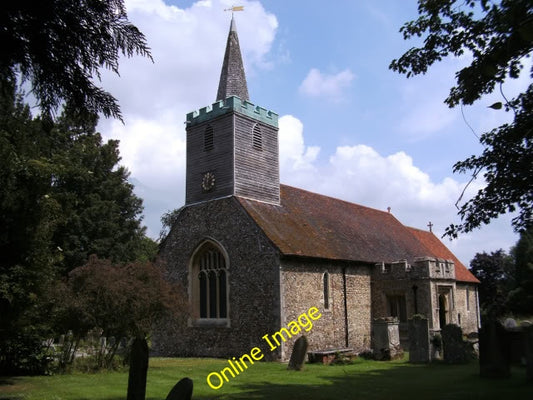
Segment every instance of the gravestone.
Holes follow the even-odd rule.
[[[165,400],[191,400],[192,396],[193,388],[193,381],[187,377],[180,380],[171,390]]]
[[[479,333],[479,352],[480,376],[488,378],[505,378],[510,376],[510,360],[509,347],[506,340],[506,333],[504,327],[498,321],[490,320],[484,322]]]
[[[504,322],[506,343],[508,344],[509,349],[509,353],[511,365],[515,364],[518,365],[525,365],[525,348],[526,334],[524,328],[517,325],[508,329]]]
[[[308,346],[308,341],[306,336],[300,336],[294,344],[288,366],[288,369],[293,370],[302,370],[307,352]]]
[[[399,323],[396,318],[385,318],[374,319],[372,338],[374,358],[377,360],[394,360],[403,357],[403,351],[400,345],[399,328]]]
[[[523,325],[524,335],[525,358],[526,364],[526,378],[528,382],[533,382],[533,325],[526,325],[528,326]]]
[[[427,363],[431,360],[430,353],[430,337],[428,319],[424,317],[414,317],[409,320],[409,363]]]
[[[468,355],[467,344],[464,342],[462,334],[462,329],[458,326],[454,324],[449,324],[443,327],[441,333],[443,345],[444,361],[451,364],[455,364],[466,363],[468,360]]]
[[[431,331],[430,345],[431,349],[431,360],[442,360],[442,335],[441,337],[440,331]]]
[[[130,366],[128,380],[127,400],[145,400],[147,372],[148,368],[149,352],[147,343],[144,338],[135,338],[132,343],[131,347],[130,362]]]

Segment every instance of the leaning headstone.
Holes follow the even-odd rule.
[[[403,351],[400,345],[399,328],[399,322],[394,318],[380,318],[374,320],[372,332],[373,334],[372,339],[374,356],[376,360],[381,360],[383,361],[399,359],[403,356]]]
[[[455,364],[466,363],[468,360],[468,355],[467,346],[463,339],[462,333],[462,329],[458,326],[454,324],[449,324],[443,327],[441,332],[443,345],[444,361],[451,364]]]
[[[484,322],[479,333],[479,352],[480,376],[487,378],[505,378],[510,376],[510,357],[506,339],[505,329],[498,321],[490,320]]]
[[[288,369],[293,370],[298,370],[298,371],[302,370],[305,360],[307,352],[308,346],[308,341],[306,336],[300,336],[294,344],[288,366]]]
[[[171,390],[165,400],[191,400],[192,396],[193,388],[193,381],[187,377],[180,380]]]
[[[430,336],[428,319],[420,316],[414,316],[409,322],[408,328],[409,330],[409,363],[428,363],[430,360]]]

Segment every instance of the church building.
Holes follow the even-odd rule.
[[[314,306],[321,316],[306,333],[310,350],[350,348],[357,352],[372,348],[373,323],[377,318],[392,317],[398,318],[401,340],[408,341],[407,320],[417,313],[428,317],[430,330],[437,333],[447,323],[460,325],[465,333],[477,331],[479,324],[477,280],[432,232],[405,226],[390,213],[285,185],[279,183],[278,114],[250,102],[235,23],[232,18],[215,104],[187,114],[186,201],[167,237],[161,245],[160,255],[166,266],[168,278],[186,288],[190,306],[190,316],[180,325],[167,324],[154,335],[154,351],[161,355],[176,356],[236,357],[266,345],[263,336],[277,332]],[[284,338],[274,351],[263,350],[266,359],[286,360],[298,335]]]

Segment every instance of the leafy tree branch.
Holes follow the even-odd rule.
[[[492,104],[490,108],[504,112],[513,112],[513,122],[503,125],[481,135],[480,141],[484,146],[484,151],[454,165],[454,172],[465,173],[471,172],[474,180],[481,174],[487,185],[459,208],[460,224],[451,224],[444,235],[457,238],[458,234],[469,232],[508,212],[516,212],[517,216],[511,221],[516,231],[524,231],[533,224],[533,155],[533,84],[529,84],[525,91],[510,100],[504,95],[501,86],[506,80],[519,78],[524,71],[525,59],[530,58],[533,50],[533,3],[528,0],[503,0],[499,2],[490,2],[486,0],[419,0],[419,19],[406,23],[400,30],[406,40],[418,37],[424,38],[423,46],[412,48],[389,65],[391,69],[409,77],[426,73],[433,64],[451,56],[472,55],[471,63],[456,73],[456,82],[445,101],[448,106],[470,105],[499,88],[504,101]],[[527,75],[533,79],[533,66]]]

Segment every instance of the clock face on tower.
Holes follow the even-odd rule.
[[[204,192],[206,192],[210,191],[214,188],[215,184],[215,176],[213,172],[207,172],[203,175],[201,187]]]

